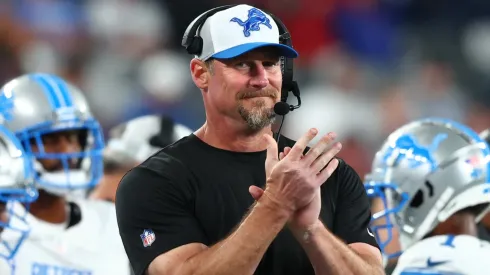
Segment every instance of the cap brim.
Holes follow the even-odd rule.
[[[289,58],[296,58],[299,54],[292,48],[286,45],[275,43],[254,42],[256,43],[250,43],[239,45],[217,53],[211,56],[211,58],[222,59],[228,59],[236,57],[241,55],[252,50],[263,47],[274,47],[278,50],[280,55]]]

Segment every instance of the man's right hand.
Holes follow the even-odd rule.
[[[315,129],[310,129],[304,136],[300,138],[285,157],[281,160],[278,159],[278,148],[274,139],[270,135],[265,136],[268,143],[266,165],[267,179],[267,183],[263,194],[278,207],[291,213],[306,206],[314,199],[317,189],[325,182],[335,169],[338,163],[334,161],[330,162],[340,149],[339,145],[335,144],[329,148],[329,146],[335,138],[335,133],[330,133],[325,136],[304,156],[303,153],[308,144],[319,132]]]

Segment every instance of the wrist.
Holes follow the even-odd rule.
[[[294,211],[291,207],[287,207],[284,203],[282,203],[278,200],[266,189],[267,190],[264,190],[263,196],[257,201],[257,205],[266,209],[271,212],[271,214],[286,221],[293,215]]]
[[[318,219],[315,222],[309,225],[305,226],[297,226],[293,224],[290,225],[290,229],[293,234],[300,242],[307,243],[311,242],[312,240],[324,226],[322,222]]]

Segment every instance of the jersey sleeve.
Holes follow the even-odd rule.
[[[370,203],[363,184],[357,173],[347,164],[342,160],[340,160],[337,177],[338,191],[334,221],[333,233],[348,244],[359,242],[366,243],[379,248],[374,236],[369,228],[371,218]]]
[[[190,186],[186,178],[184,168],[176,167],[167,161],[161,161],[151,167],[139,166],[127,173],[120,183],[116,196],[116,212],[120,235],[133,270],[136,275],[143,275],[151,262],[158,256],[170,250],[189,243],[206,243],[205,236],[193,214],[192,192],[188,187]]]

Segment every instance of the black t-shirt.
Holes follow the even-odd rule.
[[[250,185],[263,187],[265,183],[265,167],[266,151],[247,153],[233,152],[211,147],[192,134],[157,153],[140,165],[128,172],[122,180],[117,191],[116,204],[117,217],[120,233],[127,253],[136,275],[142,275],[148,266],[157,256],[177,247],[190,243],[200,243],[210,246],[226,238],[242,219],[254,202],[248,190]],[[347,243],[364,242],[377,247],[376,241],[367,230],[371,215],[369,201],[362,183],[355,171],[341,160],[339,166],[321,189],[322,199],[321,220],[333,233]],[[315,274],[305,252],[287,228],[279,233],[266,252],[255,273],[271,275],[300,274],[304,275]],[[294,146],[294,141],[281,136],[279,147],[281,151],[286,146]],[[143,243],[145,229],[150,238],[154,233],[154,241],[147,247]]]

